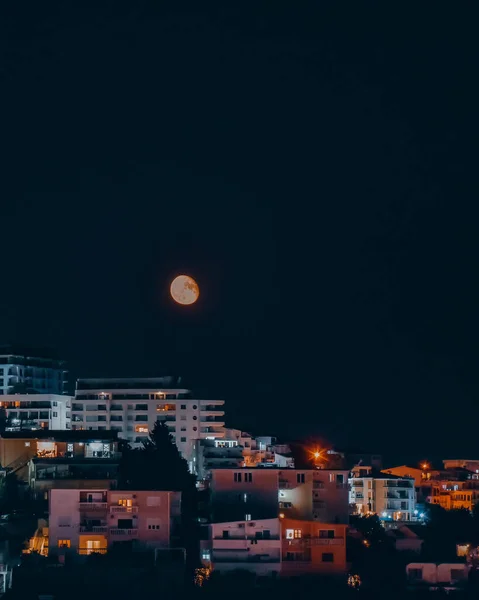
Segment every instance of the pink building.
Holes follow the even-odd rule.
[[[211,515],[214,522],[267,519],[282,516],[288,518],[319,521],[325,523],[347,524],[349,519],[348,470],[316,469],[301,470],[296,469],[252,468],[241,469],[212,469],[210,485],[211,497]]]
[[[171,547],[172,535],[179,520],[181,507],[181,493],[164,491],[127,491],[60,489],[52,489],[50,493],[49,506],[49,555],[81,554],[106,553],[114,544],[119,543],[135,548],[167,549]]]

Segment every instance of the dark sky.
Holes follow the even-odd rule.
[[[425,456],[477,454],[476,423],[479,417],[479,268],[477,18],[471,4],[427,3],[413,6],[355,2],[123,2],[55,2],[18,2],[0,8],[1,148],[1,226],[3,286],[0,296],[0,340],[54,347],[69,360],[74,376],[135,376],[180,372],[198,393],[226,399],[230,425],[290,437],[315,435],[385,453],[404,452]],[[167,298],[170,277],[184,271],[198,278],[202,300],[192,309],[180,309]]]

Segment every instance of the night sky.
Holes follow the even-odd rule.
[[[413,11],[403,4],[348,2],[206,2],[114,1],[78,2],[21,2],[3,3],[0,12],[2,288],[0,296],[0,341],[54,347],[69,361],[72,377],[180,374],[201,396],[226,399],[229,426],[291,438],[312,435],[386,454],[478,458],[476,423],[479,416],[479,269],[477,16],[462,3],[415,3]],[[193,307],[179,308],[168,297],[169,281],[181,271],[194,276],[201,287],[201,300]]]

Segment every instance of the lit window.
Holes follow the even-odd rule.
[[[32,443],[28,442],[25,442],[25,447],[30,447],[30,444]]]
[[[292,529],[286,529],[286,539],[294,539],[294,530]]]
[[[211,560],[211,555],[210,551],[207,551],[203,550],[202,553],[202,560]]]
[[[245,521],[251,521],[251,514],[245,514]]]
[[[62,540],[58,540],[58,548],[70,548],[71,546],[71,540],[69,539],[60,539]]]
[[[302,530],[300,529],[294,529],[294,539],[301,539],[302,537]]]
[[[135,427],[135,431],[138,433],[148,433],[148,426],[146,425],[136,425]]]
[[[243,501],[246,503],[248,500],[248,495],[249,494],[245,493],[243,495]]]

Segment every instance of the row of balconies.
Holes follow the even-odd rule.
[[[109,505],[107,502],[95,501],[94,500],[89,502],[79,501],[79,508],[85,510],[106,510],[109,508],[111,513],[119,513],[123,514],[125,513],[134,514],[138,513],[138,506],[129,506]]]

